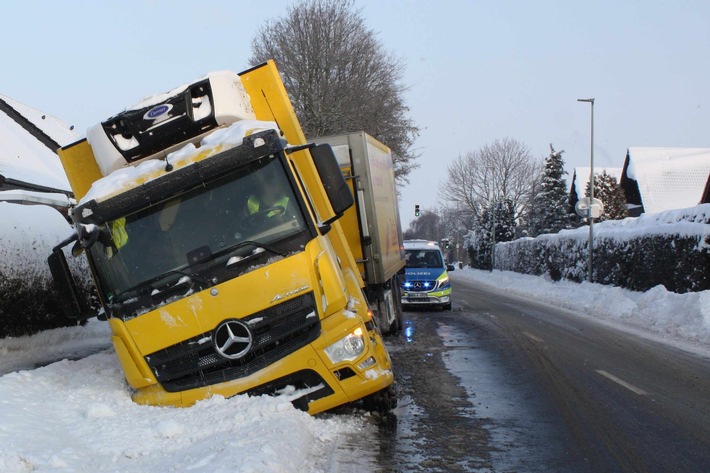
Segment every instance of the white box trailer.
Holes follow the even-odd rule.
[[[365,291],[383,333],[397,332],[401,328],[402,316],[399,276],[405,265],[405,255],[398,207],[397,194],[392,158],[390,149],[365,132],[359,132],[319,138],[312,140],[319,144],[327,143],[331,145],[344,175],[351,185],[356,205],[347,211],[340,221],[365,283]]]

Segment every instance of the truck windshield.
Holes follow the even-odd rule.
[[[406,268],[442,268],[443,264],[440,251],[438,250],[406,250]]]
[[[236,267],[241,260],[252,261],[259,255],[273,257],[303,250],[303,238],[293,238],[308,231],[299,200],[280,160],[274,158],[251,164],[234,173],[172,197],[158,204],[102,225],[98,242],[89,250],[106,302],[125,302],[138,296],[141,291],[155,294],[164,285],[175,285],[179,279],[190,275],[194,281],[214,280],[209,270],[215,268],[225,272],[225,267]],[[230,268],[232,277],[237,274]]]

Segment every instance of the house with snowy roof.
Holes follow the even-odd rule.
[[[575,206],[579,200],[586,196],[586,191],[590,178],[591,167],[576,167],[573,172],[569,197],[570,212],[574,213]],[[595,167],[595,175],[597,176],[601,175],[604,171],[608,174],[616,178],[617,182],[620,180],[622,172],[622,168],[610,167]]]
[[[700,202],[702,204],[706,204],[710,203],[710,176],[709,174],[708,178],[703,195],[703,196]]]
[[[76,140],[78,136],[61,120],[0,94],[0,201],[28,204],[43,204],[61,208],[68,206],[68,199],[72,194],[64,170],[56,153],[57,149]]]
[[[668,210],[692,207],[701,202],[707,189],[710,172],[710,148],[678,148],[632,147],[628,149],[620,184],[626,196],[630,216],[637,216],[643,213],[656,213]]]

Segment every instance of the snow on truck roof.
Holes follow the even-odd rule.
[[[648,213],[655,213],[673,209],[680,209],[695,206],[700,202],[710,173],[710,148],[629,147],[628,149],[623,178],[636,181],[644,211]]]
[[[201,140],[199,149],[190,142],[178,150],[168,154],[167,159],[175,170],[191,164],[205,158],[242,144],[244,137],[260,131],[269,130],[279,131],[277,124],[273,122],[254,120],[241,120],[228,127],[219,128]],[[81,205],[92,200],[104,200],[110,197],[160,177],[168,173],[165,169],[165,159],[148,159],[134,166],[130,165],[117,170],[106,176],[94,182],[89,190],[79,203]]]
[[[66,124],[59,119],[16,101],[4,95],[0,95],[0,174],[6,177],[42,186],[65,190],[71,189],[60,161],[54,148],[55,142],[58,147],[75,141],[78,137]]]

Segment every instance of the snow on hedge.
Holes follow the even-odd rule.
[[[214,397],[187,408],[141,406],[133,403],[115,354],[108,350],[77,361],[64,360],[36,370],[15,372],[0,377],[0,471],[9,473],[20,472],[155,472],[186,471],[228,473],[314,471],[315,465],[341,433],[353,432],[361,427],[360,422],[347,417],[326,419],[313,417],[294,408],[287,398],[238,396],[228,399]]]
[[[607,220],[594,225],[595,237],[625,241],[648,235],[674,235],[700,237],[710,236],[710,204],[703,204],[690,208],[666,211],[654,214],[645,213],[637,217],[630,217],[620,220]],[[589,226],[585,226],[572,230],[563,230],[556,234],[539,235],[538,239],[558,239],[563,238],[588,239],[589,233]]]
[[[455,285],[456,279],[474,282],[505,294],[521,296],[570,310],[579,315],[608,321],[657,335],[669,342],[689,342],[693,345],[706,351],[710,349],[710,290],[698,292],[679,294],[667,291],[663,286],[657,286],[646,292],[638,292],[600,284],[592,284],[587,282],[577,283],[569,281],[552,281],[548,278],[503,271],[490,272],[472,269],[466,269],[451,274]]]
[[[641,291],[650,289],[660,284],[675,292],[699,291],[710,289],[710,203],[691,208],[664,212],[656,214],[644,214],[636,218],[602,222],[594,225],[594,281]],[[547,234],[532,238],[525,238],[496,245],[496,269],[539,275],[547,274],[556,280],[562,278],[580,282],[587,279],[587,268],[589,228],[585,226],[574,230],[564,230],[556,234]]]

